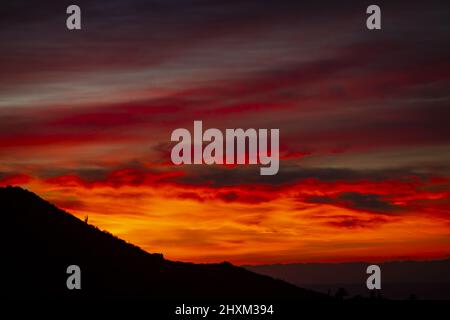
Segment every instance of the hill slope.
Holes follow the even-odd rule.
[[[215,300],[220,299],[274,299],[279,301],[297,299],[321,299],[327,296],[300,288],[282,281],[254,273],[227,263],[217,264],[195,264],[166,261],[161,254],[150,254],[130,244],[92,226],[61,210],[30,192],[17,187],[0,188],[0,206],[2,213],[2,246],[3,256],[1,267],[3,278],[2,295],[17,297],[64,297],[149,298],[165,300],[186,299],[192,300],[199,299]],[[73,264],[80,266],[82,277],[82,290],[67,290],[66,285],[66,268]]]

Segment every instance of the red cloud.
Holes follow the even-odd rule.
[[[32,177],[26,174],[16,173],[18,174],[1,174],[0,172],[0,186],[15,185],[23,185],[29,183],[32,179]]]

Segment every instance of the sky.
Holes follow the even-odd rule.
[[[238,264],[436,259],[450,256],[450,41],[450,9],[447,1],[378,1],[382,14],[382,30],[367,31],[365,10],[370,3],[363,1],[233,1],[71,1],[6,1],[0,4],[0,186],[19,185],[34,192],[63,209],[138,246],[150,252],[162,252],[167,259],[197,262],[232,262]],[[202,120],[204,128],[280,128],[280,168],[277,175],[261,176],[257,165],[172,165],[170,133],[177,128],[193,129],[194,120]],[[82,30],[70,31],[66,28],[66,7],[74,2],[82,8]]]

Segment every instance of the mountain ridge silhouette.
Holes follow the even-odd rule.
[[[196,264],[166,260],[162,254],[148,253],[138,247],[84,222],[74,216],[46,201],[35,194],[19,187],[0,187],[0,206],[3,212],[3,257],[1,267],[4,278],[1,292],[3,296],[24,298],[46,297],[111,298],[148,298],[166,300],[185,299],[183,300],[254,299],[262,299],[279,301],[305,299],[327,299],[326,295],[298,287],[291,284],[249,271],[226,262],[217,264]],[[69,265],[78,265],[81,269],[81,290],[69,290],[66,286],[67,275],[66,270]]]

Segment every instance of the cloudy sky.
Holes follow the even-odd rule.
[[[184,1],[38,1],[6,0],[0,6],[0,185],[19,184],[83,219],[88,214],[90,222],[152,252],[162,252],[167,258],[197,262],[230,261],[236,263],[254,263],[412,259],[449,257],[450,251],[450,25],[448,1],[377,1],[382,10],[382,31],[366,30],[366,1],[264,1]],[[193,129],[193,120],[202,120],[204,128],[280,128],[280,172],[274,176],[260,176],[258,166],[172,166],[170,133],[177,128]],[[66,6],[76,2],[82,9],[82,31],[66,30]]]

